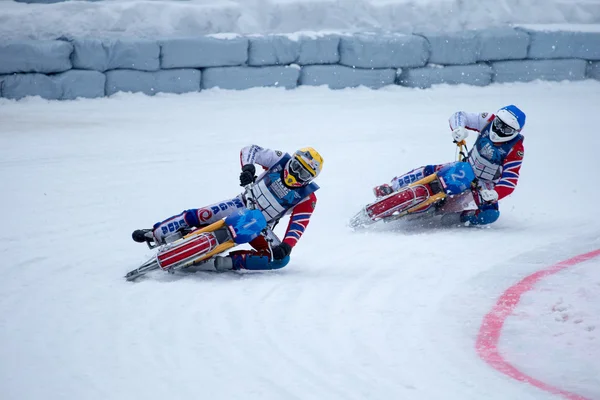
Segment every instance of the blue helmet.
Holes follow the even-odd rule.
[[[524,112],[514,105],[510,105],[502,108],[496,113],[490,129],[490,139],[496,143],[500,143],[509,141],[516,137],[521,131],[525,124],[526,116]]]

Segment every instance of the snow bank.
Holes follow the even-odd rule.
[[[387,30],[408,33],[427,31],[456,31],[475,28],[487,28],[512,24],[581,24],[600,23],[600,0],[346,0],[201,0],[195,1],[107,1],[88,2],[73,1],[50,4],[25,4],[14,2],[0,2],[0,38],[7,39],[25,38],[42,39],[54,39],[61,36],[120,36],[154,38],[178,36],[194,36],[217,33],[281,33],[308,30],[333,30],[353,32],[371,30]]]

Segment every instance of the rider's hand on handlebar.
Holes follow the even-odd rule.
[[[242,167],[242,171],[240,174],[240,185],[244,187],[245,186],[250,184],[254,182],[256,178],[255,174],[256,170],[255,166],[252,164],[247,164]]]
[[[464,127],[458,127],[452,131],[452,135],[453,139],[456,143],[460,142],[464,140],[468,137],[469,133],[467,129]]]

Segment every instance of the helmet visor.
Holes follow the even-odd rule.
[[[313,177],[313,175],[295,158],[290,161],[290,169],[294,176],[301,182],[306,182],[310,181]]]
[[[498,136],[503,137],[509,137],[515,134],[518,130],[517,130],[510,126],[500,119],[501,118],[496,117],[493,122],[493,127],[494,131]]]

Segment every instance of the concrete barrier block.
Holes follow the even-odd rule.
[[[127,69],[147,71],[157,71],[160,67],[160,46],[156,41],[137,39],[73,39],[74,50],[72,57],[73,67],[77,69],[93,70],[102,72],[114,69]]]
[[[410,87],[427,88],[435,84],[466,84],[478,86],[485,86],[491,84],[493,71],[490,65],[484,64],[473,64],[475,65],[432,67],[427,67],[412,69],[404,69],[398,78],[398,84]]]
[[[155,72],[146,72],[130,70],[114,70],[106,72],[106,80],[105,93],[108,96],[120,91],[125,92],[142,92],[148,95],[153,95],[160,92],[167,93],[178,93],[195,92],[200,90],[201,71],[194,69],[175,69],[171,70],[163,70]]]
[[[340,43],[340,63],[347,66],[361,68],[379,68],[383,69],[387,68],[420,67],[425,65],[429,56],[429,46],[427,41],[424,37],[416,35],[403,35],[399,34],[379,35],[358,34],[350,37],[341,36]]]
[[[364,86],[375,89],[394,84],[396,77],[397,69],[366,69],[354,68],[338,65],[313,65],[303,67],[300,76],[300,85],[306,85],[317,86],[326,85],[332,89],[339,89],[351,87]]]
[[[298,59],[295,61],[301,65],[324,64],[334,64],[340,62],[339,46],[341,37],[333,35],[324,35],[326,36],[316,37],[300,36],[298,40],[300,46]]]
[[[456,65],[462,65],[473,64],[478,61],[479,43],[478,38],[475,32],[472,31],[445,33],[432,32],[420,34],[426,38],[429,44],[429,57],[428,62],[433,64]]]
[[[3,78],[2,85],[2,96],[11,99],[20,99],[29,96],[40,96],[45,99],[56,100],[62,98],[62,92],[60,84],[47,75],[36,73],[27,73],[25,74],[17,74],[7,75]]]
[[[53,73],[66,71],[72,68],[70,57],[73,50],[73,44],[64,41],[54,40],[23,40],[0,43],[0,74],[21,73],[35,72],[38,73]]]
[[[524,31],[508,28],[494,28],[477,31],[477,35],[479,42],[479,52],[478,61],[510,60],[521,59],[525,59],[527,56],[530,39],[529,35]]]
[[[197,68],[244,65],[248,59],[248,39],[239,37],[231,39],[220,39],[209,37],[202,37],[200,38],[190,38],[165,40],[160,42],[161,48],[161,68],[167,69],[174,68]]]
[[[217,87],[223,89],[241,90],[256,87],[283,87],[287,89],[291,89],[297,86],[300,70],[297,66],[273,66],[269,67],[234,67],[208,68],[203,71],[202,88],[205,89]]]
[[[586,76],[593,79],[600,80],[600,62],[591,62],[588,64]]]
[[[299,42],[291,40],[284,36],[271,35],[267,36],[249,37],[248,58],[248,65],[253,66],[286,65],[294,63],[299,58],[300,46]]]
[[[589,60],[600,60],[600,32],[555,31],[543,31],[528,29],[523,30],[529,34],[531,41],[528,54],[528,58],[535,59],[565,59],[577,58]]]
[[[493,82],[526,82],[538,79],[551,81],[574,80],[580,80],[585,79],[587,64],[585,60],[572,59],[570,60],[534,60],[512,61],[500,61],[491,63],[494,72],[493,77]]]
[[[92,98],[103,97],[105,94],[105,84],[106,78],[103,73],[97,71],[71,70],[51,77],[58,84],[61,89],[61,100],[70,100],[78,98]]]

